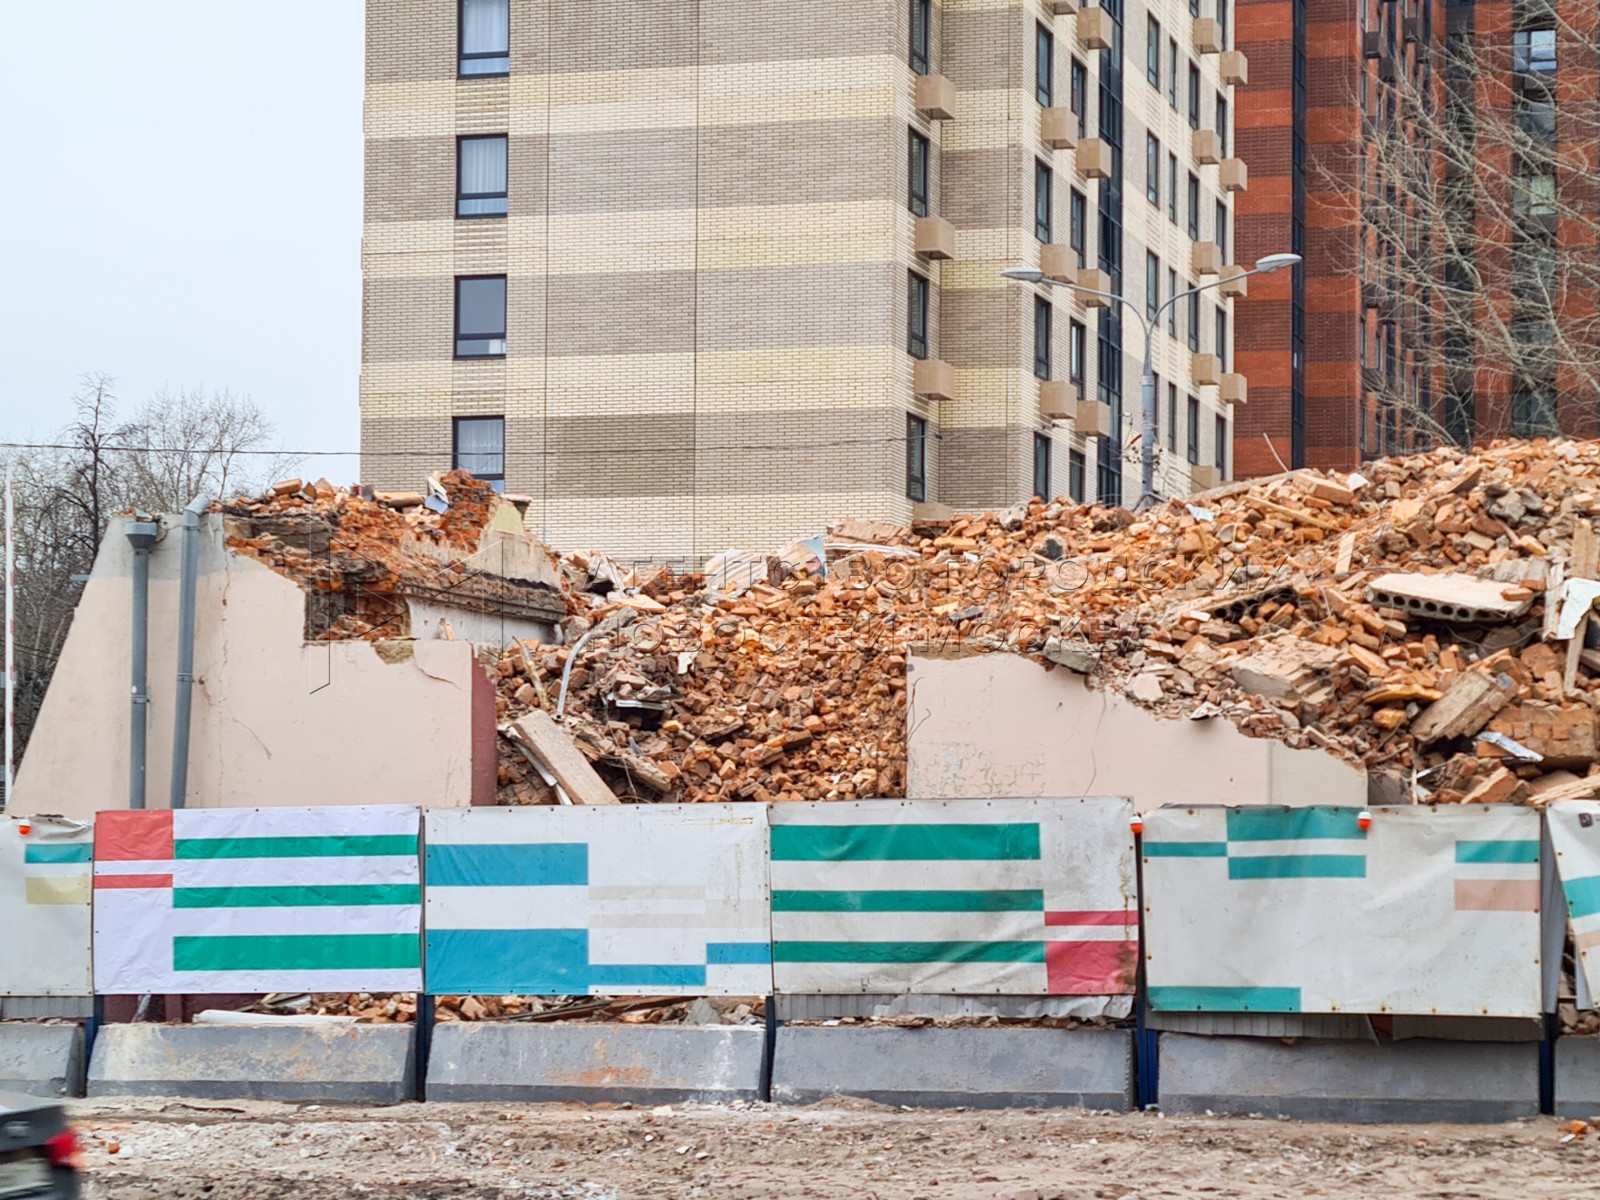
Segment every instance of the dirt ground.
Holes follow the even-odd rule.
[[[1266,1120],[1088,1114],[1070,1111],[900,1111],[853,1103],[797,1109],[762,1105],[637,1108],[567,1105],[412,1105],[383,1109],[351,1109],[259,1103],[140,1100],[77,1103],[90,1200],[641,1200],[795,1200],[822,1196],[882,1200],[947,1197],[977,1200],[1153,1200],[1157,1198],[1471,1198],[1522,1200],[1593,1195],[1600,1177],[1600,1133],[1563,1144],[1557,1122],[1544,1118],[1498,1126],[1351,1126]]]

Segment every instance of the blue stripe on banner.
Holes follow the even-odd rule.
[[[86,864],[92,861],[92,845],[88,843],[37,843],[24,846],[24,862],[28,864]]]
[[[647,990],[658,987],[705,987],[706,967],[701,964],[592,964],[587,930],[577,929],[487,930],[428,930],[426,968],[429,985],[441,994],[458,993],[585,994],[594,988]]]
[[[1363,840],[1366,835],[1359,825],[1359,810],[1355,808],[1320,806],[1293,808],[1261,807],[1230,808],[1226,813],[1227,836],[1230,842],[1269,840],[1273,841],[1311,839],[1316,840],[1342,839]]]
[[[770,943],[707,943],[707,965],[763,965],[770,964],[772,960]]]
[[[472,886],[583,886],[588,884],[587,843],[530,843],[526,844],[429,844],[426,848],[427,885],[431,887]]]

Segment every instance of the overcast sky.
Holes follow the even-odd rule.
[[[286,447],[345,450],[357,447],[362,156],[363,0],[86,0],[69,4],[0,3],[0,103],[8,165],[0,191],[0,440],[41,439],[71,418],[70,394],[85,371],[113,374],[125,413],[163,386],[225,387],[252,396],[273,420]],[[356,478],[354,458],[302,467],[342,485]]]

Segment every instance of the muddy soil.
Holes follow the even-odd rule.
[[[90,1200],[678,1200],[794,1200],[829,1197],[881,1200],[945,1197],[975,1200],[1103,1200],[1423,1197],[1456,1200],[1564,1200],[1600,1191],[1600,1132],[1562,1144],[1558,1123],[1546,1118],[1495,1126],[1356,1126],[1249,1119],[1090,1114],[1071,1111],[901,1111],[850,1102],[798,1109],[763,1105],[642,1107],[492,1104],[437,1104],[358,1109],[245,1102],[132,1101],[77,1102]]]

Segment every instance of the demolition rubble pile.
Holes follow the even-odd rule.
[[[1226,487],[1141,512],[1058,501],[910,526],[854,519],[776,553],[725,553],[691,576],[656,568],[627,569],[600,555],[569,554],[554,561],[554,593],[565,607],[558,638],[515,642],[495,662],[503,736],[501,803],[575,802],[843,799],[904,794],[906,652],[1013,652],[1084,676],[1170,718],[1229,720],[1245,733],[1329,751],[1388,780],[1394,800],[1535,802],[1600,793],[1596,738],[1600,651],[1584,648],[1589,606],[1600,590],[1600,442],[1508,442],[1471,455],[1452,449],[1371,463],[1356,477],[1303,471]],[[341,511],[338,535],[472,540],[494,498],[461,512],[482,484],[456,474],[435,481],[449,510],[295,489],[245,504]],[[254,553],[320,588],[314,553],[290,563],[270,537]],[[331,636],[368,636],[359,608]]]

